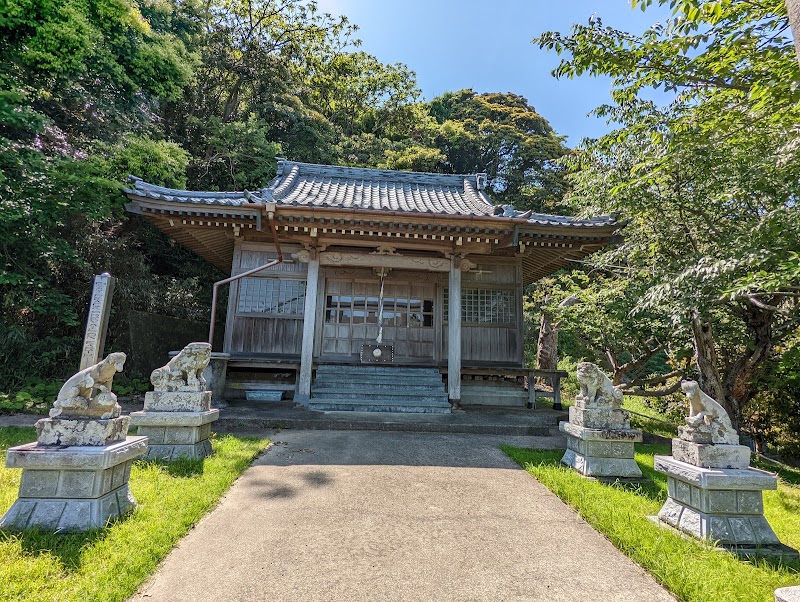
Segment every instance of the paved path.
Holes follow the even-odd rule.
[[[219,507],[207,517],[172,551],[159,571],[133,600],[150,602],[267,600],[271,602],[414,600],[419,601],[535,600],[548,601],[675,601],[639,567],[625,557],[540,484],[510,461],[497,447],[501,441],[524,446],[536,445],[536,439],[467,435],[318,431],[284,431],[273,436],[274,445],[237,481]]]

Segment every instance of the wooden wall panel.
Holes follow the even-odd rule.
[[[518,268],[521,264],[519,259],[513,258],[506,260],[479,258],[470,257],[469,260],[478,265],[475,268],[462,274],[462,285],[465,287],[490,284],[511,285],[516,285],[519,280]]]
[[[231,352],[238,353],[258,353],[288,355],[299,355],[301,350],[303,319],[259,317],[246,317],[238,316],[234,318]]]
[[[514,328],[491,327],[468,326],[462,326],[462,365],[467,366],[471,364],[502,363],[509,367],[521,366],[523,361],[520,355],[520,332]],[[442,350],[441,357],[447,357],[448,349],[448,342],[445,330],[445,336],[442,337]]]

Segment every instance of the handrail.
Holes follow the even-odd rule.
[[[283,258],[274,218],[274,211],[266,212],[266,205],[260,204],[259,206],[264,209],[269,221],[273,236],[273,240],[276,247],[278,258],[268,263],[234,276],[215,282],[212,291],[212,295],[211,316],[208,342],[213,346],[218,295],[218,290],[220,286],[230,283],[262,271],[280,264],[283,262]]]

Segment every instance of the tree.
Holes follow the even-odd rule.
[[[121,212],[120,177],[128,164],[166,181],[185,181],[186,154],[174,144],[151,138],[153,111],[160,100],[177,97],[191,75],[195,60],[178,35],[168,30],[172,25],[185,25],[190,19],[169,3],[148,4],[145,17],[138,3],[128,0],[91,0],[87,1],[11,0],[0,6],[0,203],[4,209],[0,229],[2,272],[0,276],[0,379],[9,388],[32,376],[53,377],[78,365],[81,321],[93,273],[110,269],[120,272],[136,270],[152,279],[148,264],[126,244],[128,237],[118,220]],[[157,169],[146,169],[148,159],[163,158]],[[145,288],[131,289],[129,298],[144,294]]]
[[[565,190],[565,184],[560,170],[554,162],[566,152],[562,140],[543,117],[537,113],[524,97],[510,93],[492,93],[478,94],[469,89],[441,95],[430,103],[430,112],[440,127],[434,144],[447,156],[448,168],[452,173],[487,172],[493,198],[497,203],[514,204],[517,208],[556,212],[560,209],[559,202]]]
[[[798,329],[800,222],[796,209],[800,166],[796,125],[800,116],[793,84],[800,74],[788,36],[788,23],[782,2],[676,1],[674,18],[638,36],[605,27],[599,19],[575,26],[568,37],[550,31],[537,39],[540,45],[566,55],[555,72],[556,76],[611,75],[615,104],[598,110],[621,126],[615,132],[587,145],[568,161],[572,170],[572,203],[588,212],[619,212],[627,222],[624,244],[595,258],[594,267],[614,279],[647,277],[651,284],[632,309],[633,316],[660,315],[669,317],[672,342],[692,342],[696,374],[704,390],[724,404],[736,421],[744,405],[759,391],[758,379],[767,361]],[[674,100],[663,108],[641,98],[643,91],[655,87],[674,92]]]

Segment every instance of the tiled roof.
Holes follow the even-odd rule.
[[[134,188],[126,189],[127,194],[151,199],[200,205],[240,206],[244,203],[275,202],[279,206],[297,206],[371,211],[389,211],[413,214],[426,214],[523,219],[534,225],[613,226],[616,220],[607,216],[589,219],[582,219],[518,211],[507,205],[493,205],[483,190],[487,179],[485,174],[453,175],[397,171],[308,164],[279,159],[276,177],[266,187],[254,192],[198,192],[165,188],[144,182],[141,178],[129,177]]]

